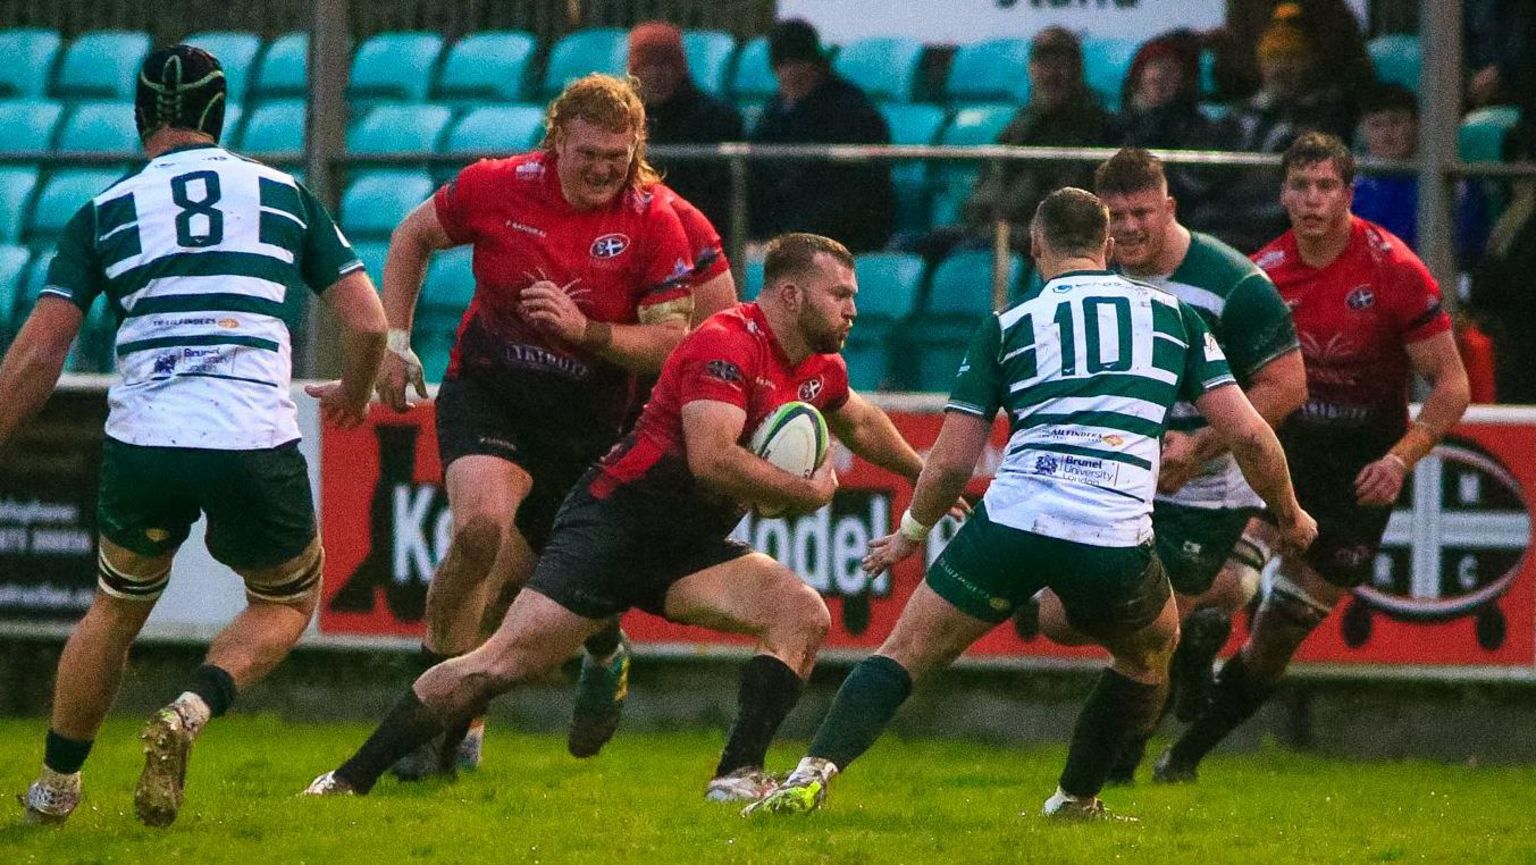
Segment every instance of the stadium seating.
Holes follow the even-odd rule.
[[[98,169],[66,169],[54,172],[41,186],[34,203],[23,236],[27,243],[35,249],[52,247],[69,220],[87,202],[116,182],[122,175],[121,171]]]
[[[347,132],[346,143],[348,152],[354,154],[377,154],[433,152],[452,118],[452,109],[442,104],[381,104],[370,111]],[[390,173],[407,166],[370,166],[358,165],[349,170],[353,179],[381,171]],[[429,166],[424,161],[408,167],[424,170]]]
[[[303,99],[283,99],[264,102],[249,113],[237,137],[231,140],[238,141],[237,149],[247,154],[266,154],[280,152],[295,152],[303,149],[306,136],[307,105]]]
[[[37,187],[38,173],[32,166],[0,166],[0,244],[14,244],[20,241],[22,234],[22,217]]]
[[[231,103],[240,103],[245,100],[257,56],[262,48],[262,39],[256,33],[241,31],[203,31],[188,35],[182,42],[208,51],[218,59],[225,75],[227,87],[228,99]]]
[[[960,208],[973,187],[980,170],[980,163],[947,161],[934,167],[930,174],[934,189],[934,196],[930,214],[934,226],[954,225],[960,223]],[[947,145],[970,146],[993,144],[1017,111],[1017,106],[993,104],[959,109],[941,134],[938,143]]]
[[[55,147],[58,151],[89,153],[138,153],[140,143],[132,105],[119,101],[78,103],[70,112],[60,129]]]
[[[537,104],[486,106],[472,110],[451,127],[443,141],[441,152],[448,154],[463,154],[480,152],[513,153],[531,149],[543,139],[545,110]]]
[[[22,281],[25,277],[27,266],[30,260],[30,252],[24,247],[7,244],[0,246],[0,345],[7,343],[19,326],[18,312],[14,309],[18,306],[17,294]]]
[[[348,239],[351,243],[357,256],[362,262],[368,275],[377,287],[382,287],[383,273],[389,245],[388,240],[359,240],[349,235]]]
[[[921,257],[912,254],[879,252],[862,254],[855,258],[855,270],[859,286],[857,301],[859,315],[845,349],[851,384],[857,390],[869,390],[885,387],[892,383],[892,338],[900,322],[914,311],[919,297],[925,265]]]
[[[976,320],[993,311],[993,253],[989,251],[962,251],[951,255],[936,267],[932,276],[924,309],[931,316],[950,316]],[[1011,254],[1005,281],[1010,288],[1015,285],[1023,268],[1022,258]]]
[[[251,98],[261,100],[286,97],[303,97],[307,95],[308,81],[308,52],[309,36],[307,32],[300,31],[282,35],[272,41],[260,59],[252,86]]]
[[[925,162],[918,160],[907,160],[892,163],[892,172],[897,198],[897,228],[903,231],[925,231],[929,226],[929,202],[928,169]],[[882,103],[879,109],[886,120],[893,144],[908,145],[928,145],[934,143],[944,122],[944,111],[938,106],[919,104]]]
[[[459,106],[480,104],[516,102],[524,98],[529,80],[531,63],[538,44],[533,35],[522,31],[485,31],[465,35],[447,49],[432,95],[434,101]]]
[[[42,152],[51,149],[59,123],[64,113],[63,104],[54,101],[41,99],[0,100],[0,128],[5,131],[0,137],[0,153]]]
[[[749,257],[742,266],[742,284],[739,291],[741,300],[746,301],[755,300],[761,292],[764,282],[764,260],[756,257]]]
[[[409,212],[432,195],[435,185],[425,173],[405,171],[377,171],[362,176],[348,185],[340,200],[340,225],[350,240],[388,240],[390,234]]]
[[[1030,53],[1029,40],[1008,38],[991,40],[961,45],[954,54],[945,85],[946,96],[951,106],[962,107],[978,103],[1016,102],[1027,103],[1029,94],[1028,60]]]
[[[1386,34],[1370,39],[1366,46],[1375,69],[1377,80],[1387,83],[1399,84],[1417,92],[1422,61],[1419,37],[1411,34]]]
[[[835,71],[862,89],[870,99],[877,101],[909,102],[913,97],[924,45],[916,39],[882,37],[856,40],[843,47],[838,53],[833,65]]]
[[[719,31],[695,30],[684,32],[683,43],[692,79],[701,90],[712,95],[721,95],[727,88],[731,60],[736,50],[735,40],[730,34]]]
[[[48,268],[56,254],[54,250],[49,249],[37,252],[27,267],[21,283],[13,313],[19,327],[29,313],[45,285]]]
[[[0,31],[0,56],[11,59],[0,67],[0,99],[38,99],[45,94],[49,76],[53,69],[61,42],[59,34],[52,30],[37,28],[13,28]]]
[[[390,101],[418,102],[425,100],[443,48],[443,39],[440,34],[420,31],[396,31],[380,33],[370,37],[357,48],[353,55],[347,94],[349,101],[356,107],[364,107]]]
[[[52,92],[56,97],[69,100],[100,99],[133,100],[138,69],[150,49],[151,41],[148,33],[122,30],[103,30],[85,33],[76,38],[64,51]]]
[[[573,32],[561,38],[551,49],[543,80],[541,91],[546,98],[554,96],[569,82],[592,72],[621,75],[627,72],[627,33],[624,29],[599,27]]]
[[[768,43],[766,37],[760,36],[747,41],[741,48],[731,75],[730,93],[739,104],[764,102],[772,98],[777,92],[777,81],[769,63]]]
[[[1083,58],[1085,82],[1098,96],[1102,105],[1111,112],[1119,111],[1123,84],[1140,45],[1134,39],[1089,37],[1083,40]]]
[[[426,379],[440,382],[448,364],[449,354],[457,327],[473,295],[475,285],[472,267],[472,249],[466,246],[440,251],[431,260],[423,287],[413,331],[413,343],[423,363]]]
[[[1512,106],[1493,106],[1472,111],[1462,119],[1458,133],[1458,147],[1460,158],[1467,162],[1497,162],[1503,160],[1503,149],[1506,136],[1519,121],[1519,109]]]

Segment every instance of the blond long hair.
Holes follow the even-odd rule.
[[[556,138],[571,120],[580,119],[611,132],[636,131],[636,144],[625,182],[637,190],[660,181],[660,175],[646,159],[646,146],[648,137],[645,107],[638,90],[639,82],[632,76],[619,77],[593,72],[572,82],[548,105],[545,121],[545,134],[540,146],[543,151],[554,153]]]

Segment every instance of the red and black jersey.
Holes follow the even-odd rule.
[[[691,281],[694,286],[701,285],[730,270],[730,264],[723,248],[723,243],[717,229],[700,210],[665,184],[657,184],[650,188],[677,213],[689,242],[694,266]]]
[[[523,289],[542,278],[564,287],[585,315],[595,320],[619,324],[635,324],[641,307],[675,300],[691,292],[691,245],[674,208],[649,191],[624,190],[606,207],[581,212],[570,205],[561,192],[554,155],[542,151],[471,164],[433,196],[437,218],[455,244],[472,244],[475,292],[459,326],[446,378],[474,375],[490,380],[511,404],[550,425],[575,425],[593,431],[611,428],[615,436],[633,390],[633,377],[627,370],[562,341],[523,318],[518,300]]]
[[[756,303],[745,303],[711,316],[676,348],[668,360],[634,431],[602,460],[595,475],[591,475],[590,493],[603,499],[622,487],[674,496],[679,509],[669,509],[669,520],[701,519],[722,525],[727,532],[744,513],[743,505],[699,488],[689,471],[681,412],[684,405],[697,400],[715,400],[743,408],[748,416],[738,443],[746,447],[753,432],[772,411],[789,401],[807,401],[825,414],[840,409],[850,396],[846,364],[840,354],[815,354],[792,366]]]
[[[1352,216],[1349,243],[1334,261],[1319,269],[1302,262],[1293,230],[1287,232],[1254,255],[1254,261],[1270,276],[1292,313],[1306,365],[1308,400],[1294,419],[1309,427],[1368,430],[1371,441],[1389,444],[1403,433],[1407,423],[1407,387],[1412,370],[1405,346],[1449,330],[1450,322],[1441,305],[1441,290],[1420,259],[1400,240],[1378,225]]]

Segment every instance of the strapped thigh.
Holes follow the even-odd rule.
[[[109,561],[105,548],[100,548],[98,554],[98,589],[111,597],[123,600],[153,602],[157,600],[168,585],[171,567],[168,558],[157,572],[150,574],[134,574]]]
[[[262,573],[241,573],[246,589],[246,593],[251,599],[280,604],[292,604],[305,601],[317,592],[321,586],[325,556],[324,547],[317,541],[308,547],[306,551],[280,568],[262,569]]]

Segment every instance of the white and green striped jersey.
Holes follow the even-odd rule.
[[[1143,279],[1168,291],[1195,309],[1222,347],[1237,382],[1246,388],[1256,371],[1280,356],[1300,349],[1291,314],[1269,277],[1243,254],[1209,235],[1192,231],[1190,248],[1179,266],[1168,276]],[[1157,499],[1185,506],[1212,509],[1264,506],[1243,477],[1234,457],[1228,452],[1208,462],[1195,477],[1173,495],[1158,494]],[[1207,425],[1191,402],[1181,401],[1170,410],[1169,429],[1189,433]]]
[[[290,387],[292,368],[290,334],[284,304],[305,286],[318,293],[363,266],[320,202],[290,175],[208,144],[177,149],[159,156],[93,198],[74,215],[61,238],[42,293],[68,298],[84,311],[103,293],[120,321],[115,346],[118,380],[110,389],[106,435],[128,444],[234,450],[270,448],[300,438]]]
[[[1103,271],[1078,271],[1056,277],[984,321],[973,338],[946,408],[991,419],[1000,408],[1008,413],[1010,434],[1004,457],[984,498],[990,520],[1019,530],[1104,547],[1133,546],[1150,539],[1152,504],[1160,456],[1160,442],[1171,406],[1180,399],[1191,400],[1213,388],[1235,383],[1222,351],[1198,314],[1168,292]]]

